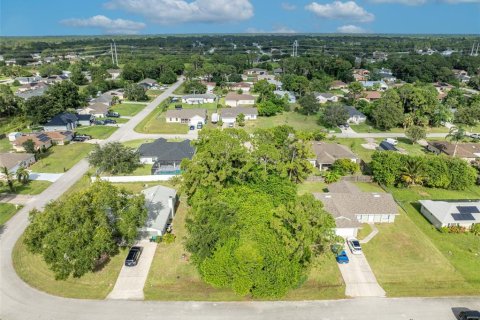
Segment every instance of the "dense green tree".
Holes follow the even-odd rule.
[[[17,179],[17,181],[24,185],[28,183],[30,178],[28,170],[25,167],[21,166],[16,170],[15,175]]]
[[[192,80],[194,81],[189,81],[185,83],[185,92],[187,92],[193,94],[193,93],[198,94],[202,94],[206,93],[207,89],[206,85],[196,80]]]
[[[454,142],[455,147],[454,148],[453,157],[455,157],[457,152],[459,142],[463,140],[466,136],[466,133],[463,127],[456,127],[454,126],[450,128],[449,132],[446,137],[446,139],[451,141]]]
[[[275,89],[275,85],[271,84],[266,80],[260,80],[255,83],[253,89],[254,92],[259,94],[258,102],[262,102],[268,100],[273,97],[273,93]]]
[[[352,161],[349,159],[337,159],[333,164],[330,169],[332,171],[338,172],[339,174],[343,176],[350,175],[354,174],[360,171],[360,167],[357,163]]]
[[[382,96],[375,104],[372,114],[373,119],[377,127],[384,130],[388,130],[397,126],[403,123],[404,112],[403,108],[401,104],[400,98],[396,91],[392,90],[387,90]]]
[[[22,113],[22,102],[20,98],[16,97],[9,87],[6,85],[0,84],[0,115],[7,116],[13,116]]]
[[[418,126],[410,126],[410,127],[406,129],[405,133],[407,138],[409,138],[414,144],[418,142],[419,140],[427,138],[426,137],[426,132],[425,128]]]
[[[70,81],[63,81],[50,86],[48,87],[45,94],[55,109],[60,110],[59,112],[64,111],[68,109],[77,109],[83,106],[85,102],[79,92],[78,86]]]
[[[41,66],[40,66],[38,70],[40,76],[45,77],[51,76],[54,75],[58,75],[62,74],[62,69],[56,64],[45,64]]]
[[[159,81],[160,82],[164,84],[172,84],[176,82],[177,80],[177,74],[170,69],[167,69],[162,73],[158,79]]]
[[[9,188],[9,191],[13,193],[15,191],[14,184],[14,176],[12,172],[11,173],[7,167],[2,167],[1,174],[2,172],[2,179],[6,181]]]
[[[113,174],[131,173],[137,168],[141,166],[138,153],[132,148],[127,147],[118,142],[111,142],[102,147],[96,144],[94,150],[88,157],[90,165],[96,167],[101,172],[107,172]]]
[[[126,99],[134,101],[147,101],[148,97],[145,92],[144,88],[139,85],[135,83],[130,83],[125,86],[125,89],[124,94]]]
[[[240,113],[236,118],[236,122],[240,127],[244,127],[245,125],[245,115],[242,113]]]
[[[144,202],[144,197],[140,195],[136,196],[109,183],[100,181],[93,184],[86,190],[69,194],[68,198],[51,202],[46,206],[44,212],[40,212],[36,209],[30,212],[30,225],[26,228],[24,242],[30,252],[41,255],[57,279],[66,279],[71,276],[80,277],[89,272],[94,271],[99,264],[118,253],[119,244],[131,244],[137,236],[139,227],[143,226],[147,216],[147,212]]]
[[[22,143],[22,146],[25,150],[25,152],[33,154],[34,154],[38,151],[35,148],[35,142],[31,139],[29,139]]]
[[[320,109],[320,105],[317,100],[313,94],[307,94],[300,98],[298,102],[301,107],[301,110],[303,114],[309,115],[318,113],[319,109]]]
[[[322,117],[322,121],[325,126],[332,128],[346,123],[349,117],[349,115],[347,109],[342,105],[328,105],[325,109],[325,110]]]

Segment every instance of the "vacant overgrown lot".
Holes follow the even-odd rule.
[[[92,151],[94,147],[92,144],[84,143],[71,143],[71,144],[60,146],[53,146],[45,153],[41,155],[39,160],[29,168],[34,172],[49,173],[62,173],[72,167],[78,162],[85,157]]]

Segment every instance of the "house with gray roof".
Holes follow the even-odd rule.
[[[79,114],[86,115],[91,115],[97,118],[101,118],[106,117],[107,114],[109,110],[109,106],[106,105],[102,103],[97,102],[87,106],[79,111]]]
[[[326,170],[331,167],[336,160],[341,159],[348,159],[356,163],[360,162],[359,158],[351,151],[345,146],[335,143],[315,142],[312,146],[313,153],[315,154],[315,158],[310,160],[311,164],[321,170]]]
[[[10,173],[15,174],[17,170],[21,167],[28,168],[31,164],[35,163],[35,155],[28,153],[0,153],[0,167],[2,168],[6,167]],[[0,173],[0,177],[4,176]]]
[[[115,95],[110,92],[106,92],[95,98],[90,101],[91,104],[99,103],[103,104],[107,106],[112,106],[113,104],[113,98]]]
[[[346,111],[347,110],[349,117],[347,121],[349,123],[359,124],[365,122],[367,118],[366,115],[356,109],[355,107],[351,106],[345,106]]]
[[[457,200],[453,201],[424,200],[420,200],[421,208],[421,212],[429,222],[437,228],[457,226],[464,227],[468,230],[475,225],[480,223],[480,200],[467,200],[461,201]]]
[[[180,166],[183,159],[192,159],[195,152],[195,150],[191,145],[191,140],[186,140],[179,142],[174,142],[168,141],[164,138],[160,138],[151,143],[146,143],[141,145],[138,150],[140,157],[140,161],[145,164],[153,164],[152,173],[153,175],[168,174],[180,174]]]
[[[48,87],[49,86],[40,86],[38,87],[30,90],[24,91],[18,91],[14,94],[17,96],[25,100],[27,100],[33,97],[38,96],[42,96],[46,91]]]
[[[139,82],[138,81],[138,86],[139,85],[145,89],[143,90],[147,90],[152,89],[158,87],[158,83],[156,80],[149,78],[147,78],[143,80]]]
[[[254,107],[238,107],[234,108],[225,108],[221,109],[221,119],[224,123],[228,124],[231,123],[235,123],[238,115],[242,114],[245,116],[245,120],[256,120],[258,116],[258,109]]]
[[[51,119],[47,123],[43,125],[44,131],[73,131],[78,125],[87,126],[91,124],[92,116],[89,114],[82,115],[65,112],[58,114]]]
[[[175,216],[175,210],[177,202],[177,197],[176,190],[174,189],[162,186],[154,186],[156,187],[149,188],[142,191],[145,197],[145,204],[148,211],[148,215],[144,227],[139,229],[140,235],[144,237],[159,236],[163,236],[167,231],[167,227],[171,222]]]
[[[277,96],[281,98],[285,97],[286,96],[288,98],[288,102],[291,103],[296,103],[296,98],[294,93],[290,91],[276,90],[273,93]]]
[[[184,95],[182,98],[182,102],[188,104],[192,105],[197,104],[214,103],[216,100],[216,95],[206,93],[208,94],[200,94]]]
[[[320,104],[324,104],[328,102],[332,102],[333,103],[338,102],[339,98],[337,95],[330,93],[314,93],[314,95],[317,100]]]
[[[187,108],[189,109],[171,109],[167,110],[165,117],[167,123],[179,123],[191,125],[205,124],[208,116],[207,109],[195,108],[191,108],[193,109]]]
[[[328,186],[328,193],[314,193],[314,197],[323,203],[326,211],[330,213],[334,217],[336,224],[336,235],[344,237],[356,237],[358,231],[362,223],[393,223],[398,213],[399,215],[397,206],[392,195],[388,193],[383,193],[361,192],[352,182],[341,181]]]

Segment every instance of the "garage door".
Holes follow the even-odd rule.
[[[336,235],[337,235],[344,238],[352,237],[356,237],[357,233],[357,228],[337,228],[335,229]]]

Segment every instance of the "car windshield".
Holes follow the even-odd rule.
[[[353,246],[356,247],[360,247],[360,243],[357,241],[352,241]]]

